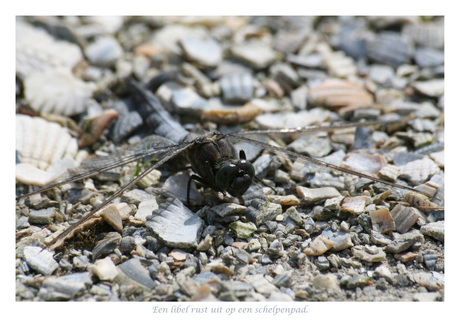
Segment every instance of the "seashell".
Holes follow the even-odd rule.
[[[246,282],[251,284],[258,293],[262,294],[267,297],[268,297],[273,293],[278,291],[278,288],[267,280],[264,276],[263,274],[257,274],[251,275],[247,274],[244,278],[243,282]]]
[[[427,180],[432,176],[439,171],[439,167],[430,158],[426,157],[422,159],[415,160],[404,165],[400,169],[400,178],[406,179],[410,182],[415,185],[421,184]]]
[[[429,223],[426,225],[421,227],[420,231],[421,231],[423,235],[432,237],[440,241],[444,242],[445,231],[444,228],[444,221],[438,221],[436,222]]]
[[[406,36],[391,32],[385,32],[367,40],[367,54],[369,58],[377,62],[387,64],[395,68],[396,68],[403,64],[410,64],[412,56],[414,52],[414,47],[412,41],[408,38]]]
[[[114,110],[108,109],[101,114],[93,118],[89,119],[84,119],[83,132],[79,140],[79,147],[82,148],[94,144],[101,136],[103,132],[110,124],[114,119],[118,118],[118,113]]]
[[[405,35],[410,36],[417,44],[428,47],[442,49],[444,46],[444,22],[431,22],[429,23],[424,23],[412,25],[408,25],[404,26],[402,33]]]
[[[163,241],[169,246],[181,248],[189,248],[197,246],[197,241],[201,232],[203,221],[200,217],[191,211],[177,199],[169,200],[164,203],[160,204],[160,208],[153,212],[152,215],[147,217],[146,225],[150,229]]]
[[[79,62],[83,59],[83,55],[80,49],[77,45],[64,41],[57,41],[43,29],[36,28],[18,20],[16,23],[16,72],[20,77],[25,78],[33,73],[43,71],[52,68],[62,67],[70,70]]]
[[[342,26],[338,35],[338,48],[343,51],[349,56],[357,60],[366,58],[367,51],[366,47],[365,32],[365,27],[366,23],[362,20],[355,20],[346,23]]]
[[[172,89],[171,103],[174,111],[181,114],[192,113],[198,116],[202,114],[203,110],[208,106],[207,100],[206,100],[196,93],[193,89],[186,87],[187,88]]]
[[[324,230],[321,234],[321,236],[326,238],[329,240],[334,242],[334,244],[332,248],[333,251],[340,251],[350,247],[354,245],[353,244],[351,236],[349,233],[338,231],[337,232],[331,231],[333,230],[329,228]]]
[[[414,88],[420,93],[430,97],[440,97],[445,94],[444,93],[444,79],[433,79],[435,80],[423,81],[419,81],[412,83],[412,87]]]
[[[165,182],[163,189],[178,198],[183,202],[186,202],[187,198],[187,186],[190,176],[187,172],[180,172],[175,175],[170,176]],[[202,195],[198,192],[196,188],[196,184],[192,181],[190,189],[190,202],[194,205],[198,205],[202,204],[203,199]]]
[[[383,155],[375,155],[356,152],[353,152],[346,155],[341,165],[343,167],[351,169],[359,172],[376,174],[380,170],[387,165],[387,161]]]
[[[95,216],[102,216],[106,222],[110,224],[113,228],[120,232],[122,232],[123,228],[122,218],[120,212],[117,207],[116,204],[111,204],[105,208],[98,214]]]
[[[444,150],[443,150],[441,151],[440,151],[429,154],[430,158],[441,168],[444,169]]]
[[[140,114],[136,110],[128,113],[120,115],[119,118],[115,123],[110,132],[111,137],[113,138],[114,142],[118,143],[122,141],[123,139],[127,137],[137,129],[143,124],[143,120]]]
[[[227,103],[243,103],[248,101],[252,98],[254,89],[254,85],[252,76],[248,73],[230,73],[223,76],[219,81],[223,97],[223,101]]]
[[[354,77],[357,73],[357,68],[352,58],[346,56],[344,52],[340,51],[336,52],[330,52],[324,55],[324,62],[329,72],[334,76],[340,78]]]
[[[400,204],[398,204],[392,209],[391,214],[394,220],[396,229],[399,233],[404,233],[408,231],[418,220],[424,218],[422,214],[414,207],[406,207]]]
[[[310,256],[319,256],[323,254],[333,247],[335,243],[335,242],[328,239],[320,235],[313,240],[308,248],[303,251],[306,254]]]
[[[380,178],[385,180],[396,181],[396,180],[399,176],[399,172],[400,168],[396,166],[392,165],[385,165],[378,171],[377,176]]]
[[[286,54],[292,54],[297,53],[303,42],[308,38],[308,34],[310,33],[310,29],[304,27],[300,30],[278,30],[275,35],[273,40],[273,44],[275,49]]]
[[[201,26],[189,27],[178,24],[168,24],[154,33],[149,41],[154,46],[159,49],[158,52],[162,51],[166,53],[181,54],[181,48],[179,45],[179,41],[185,39],[189,37],[198,38],[204,38],[208,37],[208,32],[206,28]]]
[[[26,100],[31,107],[38,111],[45,113],[52,113],[70,116],[75,115],[84,111],[96,87],[94,83],[86,83],[74,77],[70,71],[61,68],[59,69],[52,69],[42,72],[37,72],[30,75],[24,80],[24,92]]]
[[[300,55],[288,54],[286,57],[286,61],[295,65],[310,68],[320,68],[324,67],[323,58],[324,57],[320,54],[316,53],[312,54],[306,55]]]
[[[371,80],[380,85],[387,87],[391,86],[395,76],[395,72],[393,68],[387,65],[375,64],[370,66],[368,75]]]
[[[113,281],[115,278],[119,273],[119,272],[112,260],[108,257],[105,258],[100,260],[96,260],[95,264],[90,266],[88,270],[92,273],[91,274],[95,275],[102,281]]]
[[[33,118],[25,115],[18,115],[16,117],[16,149],[18,154],[19,164],[16,165],[16,179],[22,183],[42,186],[64,173],[70,167],[75,167],[75,163],[74,158],[78,150],[77,140],[71,136],[66,129],[55,123],[48,122],[41,118],[37,117]]]
[[[297,186],[296,188],[297,194],[302,200],[304,202],[308,203],[312,203],[326,199],[328,199],[341,196],[340,195],[340,194],[335,188],[331,187],[326,187],[314,189],[310,189],[302,186]]]
[[[373,99],[372,95],[359,85],[353,82],[335,79],[327,79],[322,83],[310,89],[309,94],[309,100],[313,105],[329,107],[333,109],[352,108],[356,109],[361,108],[365,108],[371,106]]]
[[[437,49],[428,48],[420,47],[422,48],[417,48],[415,52],[415,60],[418,66],[423,67],[432,67],[439,66],[444,64],[444,51],[437,50]]]
[[[296,89],[291,91],[290,96],[293,106],[298,110],[305,110],[307,107],[308,93],[308,89],[304,84]]]
[[[218,205],[211,208],[211,212],[212,211],[221,217],[223,217],[231,215],[237,215],[244,214],[246,211],[247,207],[245,206],[239,205],[235,203],[224,203],[219,205]]]
[[[208,67],[215,67],[221,62],[223,55],[222,49],[219,43],[212,38],[208,37],[189,36],[189,37],[182,38],[179,40],[179,44],[183,51],[186,58],[191,61],[203,66]]]
[[[208,104],[207,109],[203,111],[201,118],[202,121],[210,121],[221,124],[240,124],[248,122],[252,120],[256,117],[262,113],[261,108],[257,105],[251,102],[247,103],[240,107],[236,107],[226,106],[212,100]]]
[[[96,243],[96,246],[95,246],[92,251],[93,255],[92,257],[94,261],[95,260],[100,257],[104,255],[106,255],[112,252],[118,247],[120,243],[122,238],[120,234],[117,232],[109,232],[103,239]]]
[[[261,115],[256,118],[257,123],[263,128],[276,129],[289,128],[300,127],[304,127],[323,123],[331,120],[332,112],[323,110],[319,108],[315,108],[308,111],[305,110],[294,113],[295,112],[271,113],[266,113]]]
[[[357,258],[364,261],[372,263],[379,262],[386,260],[386,255],[382,248],[376,247],[375,245],[371,246],[366,245],[364,246],[356,246],[352,248],[352,254]]]
[[[332,149],[330,139],[326,137],[326,138],[321,134],[316,135],[309,135],[303,136],[294,141],[288,145],[289,149],[301,154],[307,154],[312,157],[322,157],[326,156],[330,153]]]
[[[281,87],[283,91],[289,93],[293,89],[298,86],[300,82],[300,78],[296,71],[289,65],[284,63],[278,63],[270,67],[270,71],[273,76],[273,80]]]
[[[175,262],[185,262],[186,258],[186,257],[188,253],[182,250],[178,249],[174,249],[167,255],[173,258]]]
[[[97,39],[86,47],[85,52],[86,55],[91,64],[102,66],[112,66],[119,59],[123,56],[123,50],[118,42],[115,38],[109,36],[105,36]]]
[[[247,42],[237,45],[233,45],[231,48],[231,52],[233,56],[240,59],[245,62],[250,66],[256,69],[262,69],[266,68],[274,62],[277,58],[277,54],[271,47],[260,42],[253,41],[255,42]]]
[[[203,73],[197,68],[191,64],[184,62],[181,66],[181,72],[189,78],[190,78],[194,81],[194,85],[196,88],[198,93],[205,98],[209,98],[220,94],[219,87],[218,85],[213,83],[208,76]]]
[[[356,197],[345,197],[342,202],[341,210],[347,212],[349,212],[355,215],[359,215],[363,213],[364,213],[366,206],[367,200],[371,198],[369,198],[364,196],[358,196]]]
[[[392,216],[389,211],[388,208],[380,208],[369,213],[374,230],[376,230],[382,234],[390,232],[395,230],[395,223]]]
[[[313,278],[312,282],[312,286],[317,289],[337,290],[340,290],[339,280],[338,282],[336,275],[332,274],[333,273],[329,273],[327,274],[319,274]],[[298,295],[296,292],[296,296]]]
[[[128,277],[141,285],[151,289],[155,287],[154,281],[152,280],[148,271],[141,263],[140,259],[136,258],[133,258],[117,266],[121,272],[122,272]]]
[[[412,206],[416,207],[425,213],[433,209],[439,208],[439,206],[432,202],[424,195],[411,191],[409,191],[405,196],[404,198],[406,202],[407,202]]]

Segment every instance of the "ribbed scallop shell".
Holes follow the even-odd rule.
[[[70,69],[74,67],[77,63],[83,59],[83,53],[77,45],[64,41],[57,41],[43,29],[37,28],[20,21],[16,21],[16,72],[20,77],[24,78],[33,73],[42,71],[51,68],[62,67]]]
[[[309,90],[309,99],[311,103],[315,105],[328,107],[333,109],[350,108],[354,107],[357,108],[362,108],[369,107],[373,101],[372,95],[359,85],[356,83],[348,81],[335,79],[329,79]]]
[[[46,170],[59,161],[68,158],[73,159],[78,150],[77,140],[70,135],[67,130],[56,123],[52,123],[38,117],[31,117],[24,115],[16,115],[16,149],[18,153],[19,162],[30,164],[42,170]]]
[[[53,113],[61,115],[71,116],[83,112],[85,109],[89,100],[92,96],[95,87],[95,83],[86,83],[74,77],[70,71],[63,68],[51,69],[42,72],[35,72],[28,76],[24,81],[25,98],[29,105],[35,110],[46,113]]]

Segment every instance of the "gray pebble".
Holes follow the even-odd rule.
[[[53,222],[56,212],[56,208],[52,207],[44,209],[39,210],[35,210],[33,208],[30,212],[28,222],[32,224],[40,224],[38,225],[47,224]]]
[[[422,226],[420,230],[422,233],[424,235],[432,237],[438,240],[443,242],[444,240],[444,221],[439,221],[435,222],[429,223],[426,225]]]
[[[47,250],[41,248],[36,246],[26,246],[24,249],[24,258],[30,267],[36,271],[44,275],[50,275],[60,266],[53,257],[53,254]]]

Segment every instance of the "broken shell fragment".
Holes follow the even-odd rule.
[[[396,229],[399,233],[404,233],[408,231],[419,219],[423,219],[423,215],[415,208],[411,207],[406,207],[402,205],[398,204],[392,209],[391,214],[394,220]]]
[[[384,156],[380,155],[370,154],[365,154],[357,152],[353,152],[346,155],[343,161],[341,166],[347,168],[357,171],[365,173],[370,173],[375,174],[388,164]]]
[[[104,220],[107,222],[118,231],[122,233],[123,227],[122,218],[120,212],[117,207],[116,204],[112,204],[108,206],[99,214],[104,218]]]
[[[252,76],[248,73],[230,73],[220,78],[220,84],[223,96],[223,100],[227,103],[241,103],[248,102],[252,98],[254,87]]]
[[[425,212],[434,209],[439,208],[439,206],[429,200],[426,196],[416,192],[410,191],[405,195],[405,201],[409,203],[412,206],[416,207],[422,211]]]
[[[110,257],[105,257],[107,258],[101,259],[96,261],[95,264],[90,266],[88,270],[92,273],[91,274],[95,275],[102,281],[113,281],[115,278],[119,273],[119,272],[112,260],[111,261]],[[94,256],[94,251],[93,254]]]
[[[328,239],[322,236],[319,236],[313,240],[309,247],[303,251],[306,254],[312,256],[317,256],[321,255],[326,252],[334,246],[335,242]]]
[[[182,49],[184,53],[185,57],[191,61],[203,66],[209,67],[213,67],[217,65],[221,62],[222,58],[222,50],[220,44],[210,37],[188,36],[179,40],[179,45]]]
[[[338,110],[345,108],[348,109],[356,109],[369,107],[373,104],[373,99],[372,95],[359,85],[355,83],[347,81],[334,79],[329,79],[309,90],[309,101],[313,104],[319,106],[323,106]]]
[[[93,255],[93,260],[95,260],[100,257],[104,255],[106,255],[112,252],[118,247],[120,243],[122,238],[120,234],[117,232],[110,232],[103,239],[96,243],[96,245],[92,251]]]
[[[343,199],[341,208],[343,212],[344,211],[349,212],[355,215],[359,215],[363,213],[364,213],[366,206],[367,200],[370,198],[363,196],[358,196],[356,197],[346,197]]]
[[[379,262],[386,260],[386,255],[384,251],[380,248],[374,245],[372,246],[365,245],[367,246],[356,246],[352,248],[352,252],[355,257],[361,260],[372,263]]]
[[[384,166],[378,171],[377,176],[382,179],[392,181],[394,182],[398,178],[400,170],[400,168],[396,166],[388,164]]]
[[[85,123],[83,126],[83,132],[79,140],[79,147],[82,148],[93,144],[100,138],[104,131],[111,123],[115,119],[119,117],[118,113],[114,110],[108,109],[101,114],[95,117],[90,119],[86,119]]]
[[[395,230],[395,223],[392,216],[389,211],[388,208],[381,208],[376,210],[369,213],[372,221],[373,228],[383,234],[386,233],[390,232]]]
[[[409,180],[413,185],[418,185],[428,180],[432,176],[439,171],[439,168],[435,162],[426,156],[425,158],[421,159],[415,160],[404,165],[400,169],[400,177]]]
[[[328,199],[341,196],[340,194],[335,188],[331,187],[327,187],[314,189],[310,189],[302,186],[297,186],[296,188],[297,194],[303,202],[308,203],[312,203],[320,201],[326,199]]]
[[[239,124],[248,122],[252,120],[256,117],[262,112],[261,108],[257,105],[250,102],[240,107],[230,107],[222,105],[220,106],[218,105],[208,104],[207,109],[203,111],[201,118],[202,121],[210,121],[221,124]]]

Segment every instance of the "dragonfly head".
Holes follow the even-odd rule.
[[[250,162],[246,160],[246,155],[242,149],[240,152],[240,159],[235,163],[227,163],[222,166],[218,171],[215,178],[217,187],[223,191],[227,191],[231,195],[237,197],[243,195],[247,190],[251,184],[253,178],[255,174],[254,166]]]

